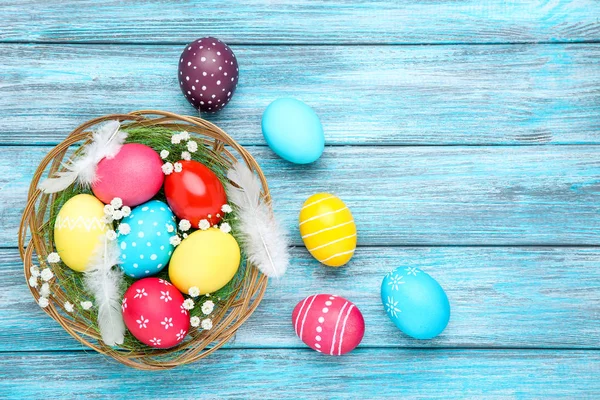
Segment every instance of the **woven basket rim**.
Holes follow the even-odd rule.
[[[199,117],[184,116],[169,112],[157,110],[140,110],[125,114],[111,114],[89,120],[75,128],[62,142],[57,145],[45,156],[36,169],[30,185],[18,235],[19,249],[24,268],[26,284],[31,276],[30,267],[34,264],[33,259],[35,254],[40,259],[45,259],[52,247],[52,243],[46,241],[39,232],[44,223],[48,205],[54,201],[56,194],[44,194],[37,188],[47,168],[49,177],[61,168],[62,162],[70,147],[90,139],[92,133],[90,129],[97,125],[110,120],[118,120],[125,127],[148,126],[160,126],[187,131],[197,139],[211,146],[211,154],[229,165],[236,161],[242,161],[257,174],[262,186],[265,203],[270,207],[271,199],[266,179],[257,162],[247,150],[216,125]],[[50,304],[42,309],[56,321],[73,337],[82,344],[127,366],[144,370],[163,370],[194,362],[207,356],[228,342],[239,328],[257,308],[265,293],[268,279],[247,259],[246,274],[240,286],[217,314],[213,316],[213,329],[194,334],[190,334],[192,338],[170,349],[150,349],[149,353],[134,352],[115,349],[104,344],[98,334],[89,330],[83,322],[77,319],[77,314],[68,314],[62,306],[67,300],[59,285],[55,285],[55,289],[49,298]],[[36,289],[27,284],[36,302],[41,298]]]

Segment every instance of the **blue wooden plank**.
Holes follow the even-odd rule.
[[[366,322],[366,333],[360,347],[379,348],[417,347],[440,348],[516,348],[594,349],[600,342],[600,321],[596,316],[600,306],[600,248],[481,248],[465,247],[443,248],[385,248],[377,247],[359,248],[350,264],[340,269],[322,267],[301,247],[293,248],[291,268],[283,279],[270,281],[266,295],[256,312],[240,329],[228,347],[239,348],[305,348],[292,330],[291,313],[297,302],[306,296],[322,292],[338,294],[354,302],[361,310]],[[452,317],[449,325],[442,335],[431,341],[412,340],[400,332],[387,317],[380,302],[379,292],[383,274],[401,265],[420,267],[435,277],[446,290],[452,307]],[[22,274],[22,266],[16,249],[0,250],[0,273],[6,278],[0,296],[0,352],[15,351],[69,350],[82,349],[81,345],[68,335],[34,303]]]
[[[3,23],[0,39],[6,41],[116,42],[127,43],[154,42],[185,43],[204,35],[217,35],[227,41],[237,43],[454,43],[538,42],[543,41],[587,41],[600,39],[600,26],[597,17],[600,13],[600,5],[594,0],[504,0],[426,1],[418,0],[396,1],[367,0],[355,1],[334,0],[323,2],[307,0],[243,0],[234,2],[206,1],[190,1],[124,2],[112,0],[100,3],[89,0],[50,2],[35,0],[15,0],[1,6],[0,13]]]
[[[439,350],[435,351],[390,349],[382,350],[362,349],[338,358],[324,356],[309,350],[220,350],[206,359],[192,365],[169,371],[153,372],[137,371],[108,361],[102,356],[80,352],[38,353],[4,353],[0,359],[0,397],[8,399],[35,398],[125,398],[132,399],[245,398],[249,399],[346,398],[351,399],[400,398],[404,399],[473,398],[540,398],[591,399],[600,397],[600,351]]]
[[[415,145],[600,144],[600,44],[584,45],[412,46],[234,46],[241,68],[240,85],[232,101],[220,115],[206,117],[221,126],[242,144],[265,144],[260,129],[261,115],[267,105],[278,97],[295,96],[305,101],[314,108],[322,120],[328,144]],[[195,112],[179,91],[176,73],[181,46],[124,46],[0,45],[0,86],[0,144],[55,144],[77,125],[100,115],[152,108],[187,114]]]
[[[599,148],[595,146],[453,147],[360,147],[328,147],[319,161],[311,165],[301,166],[285,162],[265,147],[248,147],[265,172],[282,223],[291,235],[294,246],[302,244],[297,225],[298,212],[303,202],[311,195],[318,192],[333,192],[342,198],[352,211],[357,224],[359,245],[564,245],[598,245],[598,228],[600,224]],[[3,155],[0,159],[0,177],[3,201],[0,206],[4,229],[0,233],[0,246],[15,246],[17,230],[31,178],[38,163],[51,148],[45,147],[2,147]]]

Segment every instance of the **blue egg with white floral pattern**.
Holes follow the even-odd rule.
[[[383,305],[387,314],[394,324],[404,333],[416,339],[432,339],[441,333],[447,326],[450,316],[450,305],[446,293],[437,281],[419,268],[413,267],[399,267],[385,276],[381,286],[381,297]]]
[[[174,215],[166,203],[157,200],[153,200],[135,207],[129,216],[124,218],[121,222],[118,240],[120,248],[120,266],[126,275],[137,279],[154,275],[161,271],[169,262],[174,249],[170,242],[170,238],[176,234],[177,228]],[[129,224],[129,234],[123,234],[123,224]]]

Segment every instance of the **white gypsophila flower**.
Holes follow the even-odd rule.
[[[183,303],[183,307],[187,310],[192,310],[194,307],[194,301],[191,299],[185,299]]]
[[[170,237],[169,241],[172,246],[178,246],[181,242],[181,238],[179,236],[175,235]]]
[[[85,310],[88,310],[92,308],[93,304],[91,301],[81,301],[80,303],[81,307]]]
[[[47,260],[50,263],[57,263],[61,261],[60,257],[57,252],[53,252],[48,255]]]
[[[39,277],[40,275],[40,271],[39,267],[34,265],[35,266],[31,266],[30,269],[31,276],[35,277]]]
[[[223,222],[220,226],[219,228],[222,232],[226,233],[230,233],[231,231],[231,227],[227,222]]]
[[[45,297],[40,297],[40,299],[38,301],[39,306],[43,308],[46,308],[49,304],[49,302],[47,298]]]
[[[124,216],[122,211],[120,210],[115,210],[112,216],[114,220],[121,220],[123,217]]]
[[[170,154],[168,150],[161,150],[160,155],[160,156],[162,159],[166,159],[169,155]]]
[[[225,213],[230,213],[232,212],[232,208],[231,207],[229,204],[225,204],[221,207],[221,211]]]
[[[179,223],[179,230],[183,231],[187,231],[191,228],[191,224],[189,220],[185,219],[182,219]]]
[[[210,228],[210,224],[208,220],[204,219],[201,219],[199,223],[199,228],[202,230],[206,230]]]
[[[118,228],[119,234],[127,235],[131,232],[131,228],[129,224],[127,223],[121,223]]]
[[[188,233],[183,233],[182,237],[184,238],[184,239],[188,237]]]
[[[180,137],[182,141],[185,141],[190,139],[190,135],[189,132],[185,131],[183,131],[179,133],[179,137]]]
[[[184,160],[189,161],[191,160],[191,156],[190,152],[186,151],[185,151],[181,153],[181,158]]]
[[[200,294],[199,288],[194,286],[189,288],[188,293],[191,297],[198,297]]]
[[[115,231],[113,230],[108,230],[106,233],[106,238],[111,241],[115,240],[117,237],[117,235]]]
[[[128,217],[131,213],[131,208],[128,206],[123,206],[121,210],[123,214],[124,217]]]
[[[210,330],[213,327],[212,320],[207,318],[208,319],[203,319],[201,323],[201,327],[206,330]]]
[[[40,276],[43,281],[50,281],[54,276],[54,275],[51,269],[47,268],[44,268],[41,272]]]
[[[112,214],[109,215],[107,214],[102,217],[102,222],[104,222],[106,224],[110,224],[114,221],[113,218]]]
[[[37,288],[38,284],[38,277],[34,276],[30,276],[29,280],[28,281],[29,285],[34,288]]]
[[[210,300],[203,302],[202,306],[201,311],[202,309],[203,314],[207,315],[213,312],[214,308],[214,302]]]
[[[174,162],[174,170],[177,174],[178,173],[182,171],[182,164],[180,162],[176,162],[175,164]]]
[[[189,152],[194,153],[198,150],[198,145],[196,141],[190,140],[187,144],[187,148]]]
[[[44,297],[48,297],[50,294],[50,286],[48,283],[44,283],[41,287],[39,291],[40,295]]]
[[[173,171],[174,168],[172,163],[168,162],[164,164],[163,164],[161,168],[164,174],[167,175],[169,175],[174,172]]]
[[[177,144],[181,143],[181,138],[180,134],[173,134],[172,138],[171,139],[171,143],[173,144]]]
[[[175,230],[172,224],[167,223],[166,226],[167,232],[171,233]]]
[[[196,316],[194,316],[190,318],[190,325],[193,327],[198,327],[200,324],[200,318]]]
[[[104,207],[104,211],[105,215],[111,215],[114,213],[115,209],[112,205],[113,204],[106,204]]]
[[[114,208],[115,210],[120,208],[123,206],[123,202],[121,198],[117,197],[116,197],[112,199],[110,203]]]
[[[74,310],[74,305],[68,301],[64,303],[64,307],[67,312],[72,313]]]

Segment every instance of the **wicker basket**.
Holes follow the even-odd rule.
[[[183,116],[167,112],[152,110],[145,110],[124,114],[113,114],[91,120],[79,126],[61,143],[51,150],[39,165],[32,179],[18,237],[20,254],[24,264],[24,273],[27,281],[30,277],[30,267],[35,264],[34,253],[41,259],[45,259],[52,250],[52,238],[46,238],[40,234],[43,226],[48,223],[48,206],[56,199],[55,194],[44,194],[38,188],[38,183],[47,170],[47,175],[51,175],[59,169],[64,158],[71,146],[89,141],[94,126],[109,120],[119,120],[124,128],[144,126],[160,126],[175,130],[186,130],[199,142],[211,146],[211,155],[226,165],[230,165],[237,160],[245,162],[251,170],[256,172],[261,182],[266,203],[270,203],[270,195],[265,177],[253,157],[241,146],[222,130],[213,124],[197,117]],[[153,349],[143,352],[136,352],[121,350],[107,346],[102,342],[98,333],[91,331],[83,320],[79,319],[77,314],[67,314],[62,306],[68,299],[60,287],[60,281],[53,282],[53,292],[50,298],[50,303],[44,310],[72,336],[85,345],[120,362],[125,365],[144,370],[158,370],[167,369],[199,360],[218,349],[232,338],[239,327],[245,322],[258,306],[267,287],[267,277],[260,273],[258,269],[248,263],[244,279],[213,317],[213,327],[210,331],[191,332],[189,339],[170,349]],[[32,294],[37,301],[40,297],[37,291],[30,287]]]

